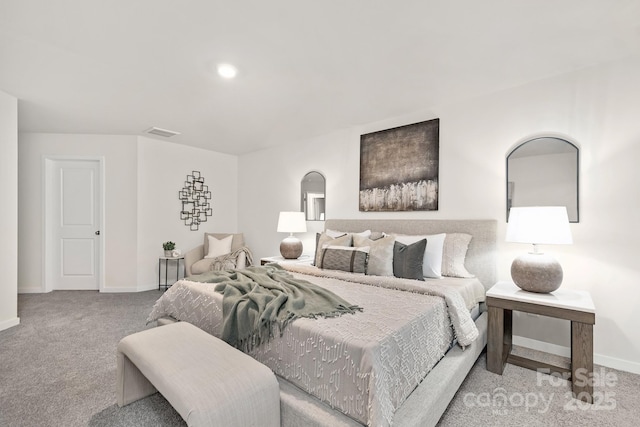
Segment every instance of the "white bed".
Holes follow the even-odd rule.
[[[282,425],[288,426],[427,425],[435,425],[458,388],[486,344],[486,314],[477,303],[483,300],[482,288],[476,279],[432,279],[430,287],[409,279],[390,280],[374,276],[355,277],[350,273],[322,271],[314,267],[291,266],[292,274],[321,285],[363,307],[364,314],[342,316],[337,319],[300,319],[290,325],[283,336],[252,351],[251,355],[274,370],[280,380]],[[495,282],[495,220],[412,220],[406,221],[384,220],[328,220],[324,226],[328,229],[355,232],[370,230],[401,234],[426,235],[441,233],[467,233],[473,236],[467,252],[466,266],[486,288]],[[193,323],[218,337],[221,321],[220,296],[203,285],[188,282],[179,285],[154,308],[149,320],[170,316]],[[476,335],[466,335],[464,325],[470,311],[474,313]],[[455,319],[463,317],[456,329],[449,324],[434,326],[444,319]],[[391,361],[385,360],[392,345],[394,352],[403,353],[402,359],[388,356]],[[456,333],[466,346],[464,350],[458,345],[451,345]],[[454,306],[463,309],[465,317],[452,312]],[[337,353],[326,356],[323,351],[337,348]],[[456,281],[462,291],[451,292]],[[394,330],[379,326],[395,323]],[[371,287],[388,286],[393,289],[371,289]],[[395,306],[401,307],[403,313],[396,315]],[[305,351],[295,354],[297,349],[306,347]],[[433,294],[447,295],[444,300]],[[354,283],[363,280],[369,284]],[[416,334],[416,328],[425,330]],[[476,339],[464,341],[470,336]]]

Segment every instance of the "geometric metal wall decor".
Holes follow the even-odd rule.
[[[359,211],[423,211],[438,210],[439,176],[439,118],[362,135],[361,136]]]
[[[204,180],[199,171],[192,171],[192,175],[187,175],[187,179],[183,188],[179,192],[179,199],[183,205],[180,214],[180,219],[184,221],[186,226],[189,226],[191,231],[198,231],[200,223],[206,222],[208,217],[212,216],[212,209],[210,205],[211,195],[207,185],[204,185]]]

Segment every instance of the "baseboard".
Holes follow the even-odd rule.
[[[133,293],[138,292],[138,288],[133,288],[128,287],[124,288],[104,288],[100,290],[100,293]]]
[[[562,346],[544,342],[528,338],[514,335],[512,344],[564,357],[570,357],[570,351],[569,347]],[[594,363],[603,366],[619,370],[636,374],[640,374],[640,363],[625,360],[609,356],[598,354],[594,354]]]
[[[0,331],[16,326],[20,323],[20,318],[18,317],[14,317],[16,318],[6,320],[1,322],[0,323]]]
[[[18,294],[25,294],[40,293],[44,293],[42,287],[19,287],[18,290]]]
[[[158,284],[152,284],[150,285],[139,285],[135,288],[131,287],[117,287],[119,288],[114,287],[104,288],[99,291],[102,293],[128,293],[141,292],[153,290],[158,290]]]
[[[147,285],[138,285],[137,290],[139,292],[154,290],[159,290],[159,288],[158,284],[151,284]]]
[[[158,289],[158,284],[151,284],[149,285],[140,285],[134,288],[128,287],[114,287],[104,288],[99,291],[102,293],[125,293],[140,292],[154,290]],[[18,289],[18,294],[22,294],[45,293],[40,287],[24,287]]]

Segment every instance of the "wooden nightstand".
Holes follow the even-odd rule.
[[[542,294],[523,291],[512,282],[499,282],[487,291],[488,323],[487,370],[502,375],[506,362],[532,370],[542,369],[546,372],[556,374],[571,380],[573,393],[576,398],[593,404],[593,326],[595,322],[595,308],[589,292],[561,289],[549,294]],[[566,369],[510,354],[512,346],[512,310],[569,320],[571,321],[571,365],[570,372]]]
[[[260,259],[261,265],[266,265],[264,264],[275,262],[281,264],[307,264],[311,265],[313,258],[312,256],[303,254],[299,258],[295,259],[286,259],[281,256],[264,257]]]

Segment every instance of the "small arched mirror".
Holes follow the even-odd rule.
[[[305,213],[306,221],[323,221],[325,218],[325,177],[320,173],[316,171],[311,171],[304,176],[301,182],[301,210]]]
[[[526,206],[566,206],[570,222],[579,222],[578,192],[579,160],[579,150],[577,146],[566,140],[555,137],[540,137],[523,142],[513,149],[507,156],[507,220],[511,206],[521,207]]]

